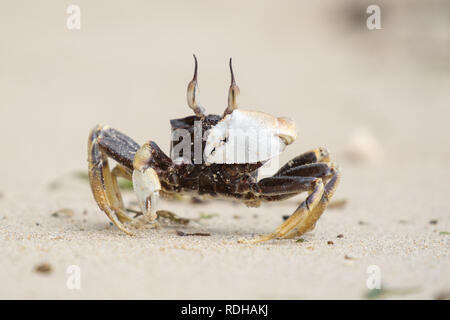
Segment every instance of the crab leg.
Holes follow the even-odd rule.
[[[317,178],[312,177],[290,176],[283,176],[279,177],[271,177],[265,178],[256,183],[252,186],[253,190],[258,196],[263,198],[266,197],[276,196],[290,194],[296,195],[302,192],[311,190],[316,182]]]
[[[105,212],[112,222],[121,230],[128,234],[133,234],[122,223],[131,219],[126,213],[117,183],[117,176],[122,175],[126,175],[127,168],[131,165],[134,154],[139,147],[133,140],[115,130],[103,125],[98,125],[90,132],[88,143],[89,180],[94,197],[101,210]],[[108,160],[108,156],[123,164],[122,168],[118,167],[111,172],[109,168]]]
[[[115,166],[113,170],[111,172],[112,179],[113,189],[118,200],[120,204],[120,208],[125,208],[118,184],[117,177],[121,177],[127,179],[127,180],[131,180],[131,175],[128,169],[127,169],[123,166],[119,164]],[[129,218],[127,214],[127,218]],[[128,219],[126,220],[129,221]]]
[[[315,224],[325,210],[333,195],[339,183],[341,175],[339,169],[335,166],[333,166],[332,171],[332,176],[328,182],[326,183],[324,192],[321,199],[317,205],[316,205],[307,219],[298,223],[294,230],[288,234],[285,238],[292,238],[300,236],[306,232],[307,232],[315,228]]]
[[[265,241],[277,238],[290,238],[299,236],[313,229],[317,221],[326,208],[338,185],[340,178],[340,173],[338,167],[333,163],[328,162],[329,156],[325,149],[319,148],[296,157],[283,167],[279,171],[274,177],[264,179],[258,182],[262,190],[261,198],[271,199],[272,194],[283,198],[283,192],[287,197],[291,196],[293,191],[297,188],[297,193],[306,191],[297,186],[288,183],[288,178],[297,179],[303,182],[305,188],[309,187],[310,193],[304,202],[302,202],[292,215],[272,233],[252,241],[253,242]],[[317,161],[327,161],[325,162],[315,162]]]
[[[307,164],[321,162],[330,162],[329,151],[325,148],[321,147],[304,153],[298,156],[291,160],[281,168],[278,171],[274,176],[284,175],[284,172],[294,167],[301,166]]]
[[[295,226],[302,224],[308,221],[308,219],[316,206],[320,201],[323,195],[325,189],[322,180],[319,178],[314,179],[312,190],[306,200],[300,204],[300,205],[292,215],[272,233],[270,234],[251,241],[255,243],[284,237],[297,227]]]
[[[289,168],[283,172],[282,176],[305,177],[310,177],[325,178],[331,176],[331,170],[336,164],[329,162],[322,162],[318,163],[311,163]]]

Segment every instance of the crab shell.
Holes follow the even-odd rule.
[[[236,164],[264,162],[278,155],[284,151],[285,147],[295,141],[297,137],[297,132],[295,124],[290,118],[277,118],[269,114],[261,112],[236,109],[221,120],[213,127],[208,131],[206,143],[204,151],[205,164]]]

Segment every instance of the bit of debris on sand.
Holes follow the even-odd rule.
[[[157,211],[158,218],[159,220],[161,218],[166,219],[177,224],[185,225],[189,224],[190,220],[190,219],[185,218],[177,216],[176,214],[166,210],[159,210],[160,211]]]
[[[328,206],[327,208],[330,209],[340,209],[344,208],[347,204],[347,199],[343,198],[341,199],[333,200]]]
[[[63,208],[56,211],[51,214],[52,217],[61,217],[65,218],[72,217],[74,213],[72,209],[67,208]]]
[[[52,268],[50,264],[46,263],[43,263],[36,265],[34,269],[37,273],[40,273],[47,274],[52,272]]]
[[[198,220],[203,219],[210,219],[218,216],[218,214],[216,213],[200,213],[200,217],[199,215]]]
[[[196,196],[190,198],[190,202],[193,204],[204,204],[206,201],[199,197],[194,197]]]
[[[182,231],[178,230],[176,230],[176,234],[179,236],[210,236],[210,233],[197,232],[193,233],[186,233]]]

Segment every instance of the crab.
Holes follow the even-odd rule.
[[[142,212],[142,217],[146,223],[156,223],[159,195],[168,197],[180,194],[187,196],[237,199],[252,207],[257,207],[263,202],[281,201],[308,192],[307,197],[287,219],[272,233],[250,240],[256,242],[277,239],[298,237],[314,228],[316,223],[326,208],[340,181],[340,173],[337,165],[330,161],[329,151],[322,147],[308,151],[290,160],[272,176],[258,179],[258,170],[271,159],[279,155],[285,148],[296,140],[297,134],[295,123],[289,118],[275,117],[266,113],[238,108],[239,88],[236,83],[230,58],[229,65],[231,76],[227,107],[222,115],[206,114],[204,109],[199,103],[197,76],[198,63],[194,54],[194,75],[187,88],[187,102],[194,115],[170,121],[172,129],[171,156],[167,156],[153,140],[140,145],[116,129],[100,124],[94,127],[90,133],[88,143],[89,180],[93,195],[100,209],[105,212],[114,225],[125,233],[133,235],[132,224],[138,218],[130,216],[125,208],[117,180],[118,176],[132,181],[133,188]],[[109,158],[114,159],[117,165],[110,171]],[[238,143],[243,137],[245,144]]]

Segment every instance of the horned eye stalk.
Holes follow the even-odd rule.
[[[198,62],[194,53],[193,55],[195,64],[194,67],[194,74],[193,78],[189,83],[187,89],[187,102],[189,106],[194,112],[197,117],[204,118],[205,116],[205,112],[204,108],[200,105],[199,100],[199,91],[197,79],[198,67]],[[224,112],[222,118],[230,114],[236,109],[238,108],[238,98],[240,94],[240,89],[236,84],[232,64],[232,57],[229,61],[229,65],[231,76],[231,82],[228,95],[228,103],[227,107]]]
[[[197,79],[198,63],[195,54],[193,55],[195,63],[193,79],[189,82],[187,89],[187,102],[190,108],[193,110],[197,117],[204,118],[205,116],[204,112],[204,108],[201,107],[199,103],[199,92]]]
[[[233,70],[232,65],[232,58],[230,58],[229,63],[230,70],[231,76],[231,82],[229,90],[228,99],[228,105],[225,111],[224,112],[223,117],[224,117],[229,114],[231,114],[234,110],[238,108],[238,98],[240,93],[240,89],[239,88],[236,84]]]

